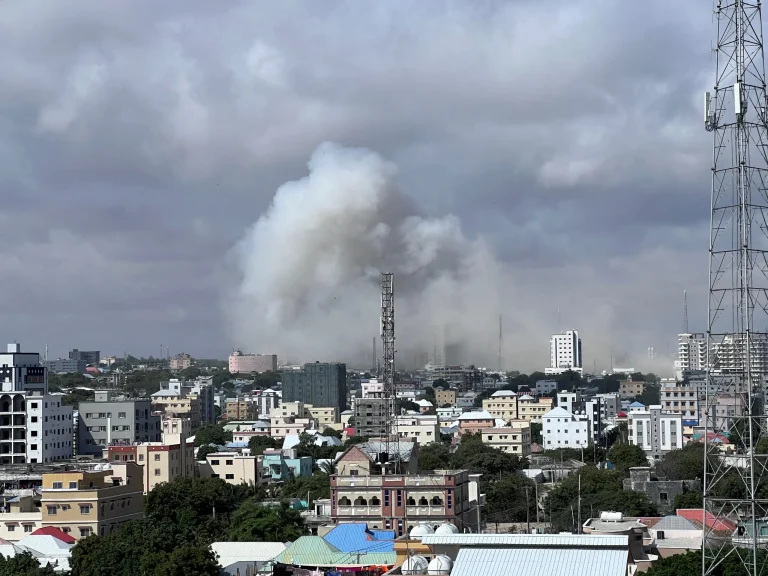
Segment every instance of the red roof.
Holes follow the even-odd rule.
[[[706,512],[706,526],[717,531],[732,531],[736,529],[736,525],[727,519],[718,518],[709,512]],[[704,517],[704,509],[677,509],[677,515],[692,521],[696,521],[702,524],[702,520]]]
[[[622,411],[617,414],[617,417],[627,417],[627,414],[624,412]]]
[[[59,529],[54,527],[49,526],[38,529],[31,533],[31,535],[48,535],[53,537],[65,543],[70,544],[74,544],[77,542],[76,539]]]

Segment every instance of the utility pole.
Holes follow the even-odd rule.
[[[577,533],[580,534],[582,533],[581,510],[581,471],[579,471],[578,480],[578,520]]]
[[[526,499],[526,516],[527,530],[527,534],[530,534],[530,517],[529,513],[530,509],[529,502],[529,487],[527,486],[525,487]]]
[[[535,496],[536,506],[536,516],[537,530],[539,526],[539,509],[538,502],[539,504],[538,491],[538,483],[534,481]]]
[[[713,49],[715,65],[714,87],[704,98],[705,129],[713,135],[710,226],[706,380],[705,391],[703,497],[705,513],[713,518],[703,526],[702,575],[707,576],[720,570],[727,555],[735,562],[734,576],[759,576],[764,567],[758,554],[762,545],[757,519],[768,516],[768,502],[759,491],[768,475],[768,455],[754,453],[757,442],[767,432],[764,405],[765,351],[768,344],[768,276],[764,267],[768,254],[768,195],[766,191],[768,176],[768,111],[762,28],[761,2],[757,0],[718,0],[713,10],[717,31]],[[733,423],[712,417],[723,392],[740,398],[745,414],[739,421],[747,424],[738,449],[739,466],[725,466],[719,451],[710,447],[709,437],[739,435]],[[726,474],[737,474],[743,493],[725,498],[716,490]],[[715,532],[712,527],[733,523],[745,536],[739,546],[731,547],[731,536]],[[724,365],[728,373],[727,379],[719,371]]]

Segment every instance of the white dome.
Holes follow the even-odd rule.
[[[425,557],[418,555],[407,558],[401,567],[401,573],[404,575],[421,575],[427,573],[428,563]]]
[[[435,531],[435,535],[448,535],[455,534],[459,533],[459,529],[453,524],[449,522],[443,522]]]
[[[430,525],[426,524],[419,524],[410,530],[410,537],[416,539],[421,539],[422,536],[434,534],[434,529]]]
[[[438,555],[429,563],[427,575],[447,575],[451,572],[453,564],[452,560],[447,555]]]

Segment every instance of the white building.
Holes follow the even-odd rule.
[[[678,381],[683,379],[683,372],[693,370],[706,370],[707,354],[707,338],[705,334],[701,333],[684,333],[679,335],[678,340],[678,359],[675,363],[675,370]]]
[[[280,406],[282,397],[282,391],[278,391],[271,389],[264,389],[256,398],[258,405],[257,415],[269,417],[272,413],[272,409]]]
[[[577,391],[570,392],[559,392],[557,395],[557,406],[572,414],[581,410],[581,394]]]
[[[384,391],[384,383],[375,378],[364,380],[361,383],[361,398],[382,398]]]
[[[73,457],[73,410],[71,406],[64,406],[61,402],[63,397],[59,395],[47,395],[43,396],[27,396],[27,430],[28,434],[26,455],[28,463],[48,463]]]
[[[440,425],[438,415],[414,414],[405,414],[397,417],[397,429],[398,435],[401,439],[423,445],[440,440]]]
[[[522,457],[529,457],[531,453],[531,443],[530,422],[522,420],[512,420],[508,426],[487,428],[481,429],[480,431],[483,443],[496,449]]]
[[[560,407],[556,407],[543,415],[542,420],[542,435],[545,450],[561,448],[583,448],[589,445],[589,423],[586,416],[576,416]]]
[[[630,443],[640,446],[645,452],[650,460],[658,460],[672,450],[681,449],[684,441],[682,432],[683,418],[681,414],[673,414],[662,412],[662,405],[653,405],[641,410],[630,410],[628,417],[628,427]]]
[[[582,365],[582,350],[581,341],[577,330],[569,330],[559,334],[553,335],[550,340],[550,369],[563,371],[568,370],[581,371]]]
[[[724,337],[722,342],[712,345],[712,370],[717,373],[738,375],[744,373],[744,359],[747,355],[745,350],[746,346],[742,333]],[[752,373],[762,376],[768,375],[768,337],[763,334],[752,333],[750,336],[749,355]]]

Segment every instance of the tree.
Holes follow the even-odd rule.
[[[280,492],[280,497],[284,499],[291,498],[295,498],[306,499],[308,496],[310,501],[330,497],[330,479],[328,474],[319,472],[309,476],[301,476],[291,478],[284,483]]]
[[[56,573],[51,566],[41,567],[37,559],[28,552],[24,552],[11,557],[5,557],[0,554],[0,576],[54,576]]]
[[[216,556],[210,548],[199,546],[183,546],[174,550],[166,556],[167,559],[158,563],[156,567],[156,572],[157,576],[187,576],[192,574],[204,576],[218,576],[221,572]]]
[[[202,461],[206,459],[207,455],[217,452],[217,448],[208,444],[199,447],[196,454],[196,461]]]
[[[525,477],[513,474],[504,476],[493,482],[489,482],[486,491],[486,503],[483,510],[487,521],[512,522],[521,522],[530,519],[535,520],[536,515],[535,487],[533,482]]]
[[[675,510],[682,509],[700,509],[703,505],[703,496],[701,492],[695,491],[690,492],[685,492],[676,496],[673,505]]]
[[[342,435],[340,432],[332,428],[328,427],[327,427],[323,430],[322,435],[324,436],[336,437],[335,438],[341,439]]]
[[[610,450],[608,454],[608,460],[613,463],[617,470],[628,477],[630,467],[648,466],[648,460],[642,448],[633,444],[616,444]]]
[[[433,389],[437,387],[444,389],[446,389],[450,388],[450,383],[444,379],[442,378],[438,378],[432,382],[432,385]]]
[[[700,550],[666,557],[662,557],[655,561],[645,573],[646,576],[678,576],[682,574],[697,574],[701,572],[702,562],[702,555]],[[727,549],[719,551],[711,551],[712,556],[719,559],[718,566],[712,566],[711,576],[732,576],[740,574],[746,574],[742,562],[742,554]],[[768,559],[766,549],[759,550],[755,561],[758,567],[763,567]]]
[[[265,449],[272,449],[280,447],[280,446],[277,440],[269,436],[255,436],[250,438],[248,444],[251,455],[262,455]]]
[[[420,447],[419,454],[419,465],[422,470],[438,470],[450,468],[451,460],[451,453],[449,447],[442,443],[431,443]]]
[[[210,424],[199,427],[195,433],[195,439],[194,443],[196,447],[206,444],[224,445],[232,441],[232,432],[224,429],[223,425],[219,424]]]
[[[531,438],[531,442],[541,445],[543,444],[542,429],[542,423],[531,422],[530,426]]]
[[[181,375],[183,379],[189,380],[193,380],[197,378],[197,377],[201,375],[201,371],[198,367],[191,366],[186,368],[181,371]]]
[[[704,462],[704,445],[699,442],[690,442],[683,449],[670,451],[657,466],[659,473],[670,480],[702,479]]]
[[[367,442],[371,439],[367,436],[359,435],[355,435],[347,438],[344,444],[345,448],[350,446]]]
[[[292,509],[284,502],[277,507],[271,506],[265,506],[254,500],[248,500],[241,505],[233,516],[232,523],[228,536],[229,541],[250,541],[254,542],[273,541],[281,542],[292,541],[305,534],[306,530],[303,519],[299,511]]]
[[[420,412],[420,406],[414,402],[404,399],[396,399],[396,408],[398,413],[400,413],[404,410],[414,412]]]

